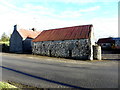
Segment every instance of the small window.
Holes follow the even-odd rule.
[[[72,50],[69,50],[69,57],[72,57]]]
[[[42,45],[45,47],[45,44]]]
[[[52,55],[51,54],[51,50],[49,50],[49,54],[50,58]]]
[[[78,41],[76,41],[76,47],[80,46],[79,45]]]

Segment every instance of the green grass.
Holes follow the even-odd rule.
[[[0,80],[0,90],[2,89],[9,88],[16,88],[16,89],[18,88],[5,82],[1,82]]]
[[[0,41],[0,44],[5,44],[9,46],[9,41],[3,42],[4,41]]]

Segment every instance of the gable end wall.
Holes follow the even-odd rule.
[[[22,38],[16,29],[12,34],[10,40],[10,52],[21,53],[23,52],[22,39]]]

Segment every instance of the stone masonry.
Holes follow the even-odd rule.
[[[49,56],[60,57],[68,58],[81,59],[90,59],[91,55],[91,41],[88,39],[79,39],[77,40],[70,40],[54,41],[48,41],[36,42],[32,42],[32,48],[33,48],[32,50],[33,54],[45,55]]]

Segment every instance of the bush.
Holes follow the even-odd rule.
[[[0,44],[0,48],[1,50],[0,51],[3,52],[9,52],[9,46],[5,44]]]

